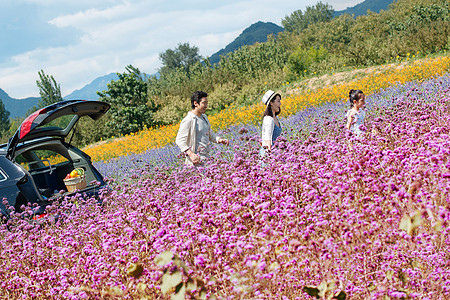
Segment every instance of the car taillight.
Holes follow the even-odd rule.
[[[41,214],[37,215],[35,215],[31,218],[34,220],[37,220],[42,218],[46,216],[48,214]]]

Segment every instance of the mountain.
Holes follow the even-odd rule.
[[[215,53],[209,58],[212,65],[220,61],[220,56],[234,51],[238,49],[244,45],[252,45],[258,42],[266,42],[269,34],[277,35],[280,32],[284,30],[284,28],[270,22],[258,22],[253,24],[249,27],[244,30],[234,41],[229,44],[224,48]]]
[[[387,10],[390,4],[396,1],[394,0],[365,0],[365,1],[358,4],[352,7],[349,7],[344,10],[340,11],[336,11],[334,14],[335,17],[339,16],[343,14],[347,14],[357,16],[365,15],[367,14],[367,10],[369,10],[373,12],[378,13],[382,10]]]
[[[15,99],[10,97],[5,91],[0,88],[0,98],[3,103],[5,106],[6,110],[10,112],[10,118],[23,117],[25,117],[25,113],[34,106],[35,106],[39,103],[40,97],[30,97],[23,99]]]
[[[80,89],[74,91],[68,95],[63,98],[66,100],[76,100],[80,99],[85,100],[98,100],[99,96],[97,95],[97,91],[102,92],[103,90],[107,90],[107,84],[111,82],[111,80],[117,80],[118,78],[117,73],[110,73],[110,74],[97,78],[87,85]]]

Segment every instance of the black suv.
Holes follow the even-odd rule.
[[[0,218],[7,217],[9,213],[7,208],[4,204],[5,200],[19,212],[22,205],[38,203],[35,211],[35,218],[43,214],[46,206],[52,203],[52,200],[62,196],[69,196],[76,192],[68,192],[63,180],[73,169],[80,168],[84,170],[87,186],[78,192],[85,193],[89,196],[97,195],[101,189],[106,187],[103,177],[92,164],[91,159],[88,155],[70,144],[71,140],[66,141],[69,134],[73,137],[74,128],[80,117],[87,116],[96,121],[110,109],[110,104],[100,101],[70,100],[61,101],[36,111],[25,119],[13,137],[9,139],[7,144],[0,145],[0,197],[4,200],[0,202]]]

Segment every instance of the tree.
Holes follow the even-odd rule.
[[[114,129],[116,133],[124,135],[141,130],[144,126],[151,127],[157,125],[153,118],[153,114],[158,108],[148,96],[148,88],[144,77],[138,69],[130,65],[125,68],[127,72],[122,74],[117,73],[119,79],[115,81],[113,80],[107,85],[108,91],[98,92],[101,100],[111,104],[110,114],[111,115],[107,125]]]
[[[167,73],[174,70],[181,68],[187,73],[189,73],[190,67],[197,63],[201,61],[202,58],[199,53],[199,48],[195,46],[191,47],[189,43],[185,43],[183,44],[178,44],[177,48],[173,49],[169,49],[159,54],[160,59],[163,65],[163,67],[158,71],[161,73]]]
[[[36,81],[40,94],[41,98],[38,104],[37,109],[44,107],[63,100],[61,95],[60,86],[56,81],[53,76],[46,75],[42,69],[38,72],[40,79]]]
[[[289,16],[282,20],[282,24],[288,32],[295,32],[299,33],[305,29],[311,24],[322,22],[328,22],[333,18],[334,10],[330,5],[321,3],[320,1],[314,6],[307,6],[304,13],[300,10],[295,11]]]
[[[6,110],[5,106],[1,99],[0,100],[0,137],[3,137],[8,131],[10,127],[10,119],[9,121],[10,112]]]

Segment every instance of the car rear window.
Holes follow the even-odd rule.
[[[43,125],[39,125],[38,127],[57,127],[63,129],[64,129],[68,126],[71,121],[75,116],[76,115],[63,115]]]
[[[5,181],[7,178],[4,172],[2,172],[4,171],[0,169],[0,182],[3,181]]]
[[[55,151],[46,149],[45,150],[41,149],[33,149],[35,150],[30,150],[23,153],[19,155],[15,158],[16,162],[29,171],[34,169],[38,169],[47,167],[51,165],[55,165],[69,161],[69,159]]]

